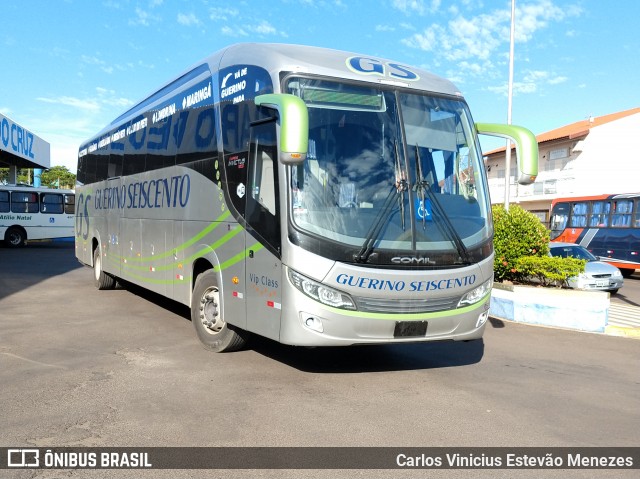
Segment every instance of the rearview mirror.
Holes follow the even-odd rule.
[[[280,130],[280,139],[278,147],[279,159],[283,164],[294,165],[302,163],[306,158],[308,147],[308,112],[305,102],[298,97],[290,94],[263,94],[255,97],[255,105],[274,109],[278,111]]]
[[[477,133],[509,139],[515,143],[518,168],[519,174],[518,183],[522,185],[527,185],[534,182],[538,173],[538,144],[536,139],[532,132],[523,127],[503,124],[476,123],[476,127]]]

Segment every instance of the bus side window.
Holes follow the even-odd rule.
[[[553,208],[551,212],[550,227],[551,232],[550,234],[552,240],[560,236],[563,232],[567,225],[569,212],[569,204],[563,202],[561,203],[557,203]]]
[[[254,170],[255,177],[252,180],[252,189],[251,193],[254,199],[259,203],[270,213],[275,215],[275,204],[276,200],[275,195],[274,166],[272,157],[265,151],[261,151],[256,159],[256,166]]]
[[[40,209],[42,213],[53,214],[62,214],[64,209],[63,204],[63,197],[61,194],[41,193]]]
[[[10,211],[10,209],[9,192],[5,191],[0,191],[0,213],[6,213]]]
[[[584,202],[579,203],[574,203],[572,209],[572,213],[570,223],[570,227],[584,227],[588,224],[586,222],[587,208],[588,204]]]
[[[64,195],[64,213],[67,214],[75,214],[75,196],[71,194],[67,195]]]
[[[14,213],[35,213],[39,212],[39,207],[38,196],[36,193],[16,192],[11,192],[11,211]]]
[[[270,121],[252,126],[252,135],[250,147],[247,193],[245,215],[247,221],[256,232],[263,238],[276,250],[280,250],[280,237],[278,192],[277,155],[275,121]]]
[[[591,215],[589,221],[589,227],[604,227],[608,226],[608,219],[610,211],[611,204],[607,201],[597,201],[592,204],[592,208]]]
[[[614,212],[612,216],[612,227],[629,227],[631,224],[631,215],[633,204],[633,200],[620,200],[614,203]]]

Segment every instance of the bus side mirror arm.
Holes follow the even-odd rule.
[[[538,144],[536,139],[532,132],[523,127],[512,125],[484,123],[476,123],[476,127],[477,133],[487,135],[499,137],[511,140],[515,143],[519,174],[518,183],[522,185],[527,185],[534,182],[538,173]]]
[[[279,157],[280,162],[286,165],[294,165],[301,164],[306,159],[308,148],[308,111],[306,105],[299,97],[289,94],[266,94],[256,96],[254,101],[256,105],[278,110],[280,128]]]

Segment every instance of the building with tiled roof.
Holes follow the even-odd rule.
[[[516,170],[514,149],[511,158],[510,203],[516,203],[539,216],[547,224],[551,201],[558,197],[635,192],[640,190],[640,151],[636,142],[640,137],[640,107],[598,117],[592,117],[537,135],[539,151],[539,174],[534,184],[526,186],[518,185],[514,178]],[[492,203],[504,205],[505,179],[505,146],[485,153],[485,158]]]

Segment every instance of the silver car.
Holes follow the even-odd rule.
[[[549,252],[550,256],[563,257],[571,257],[579,259],[586,260],[585,271],[577,276],[569,278],[568,284],[571,288],[585,290],[598,290],[607,291],[614,295],[623,285],[623,276],[618,268],[608,263],[601,261],[584,247],[577,244],[571,243],[554,242],[549,244]]]

